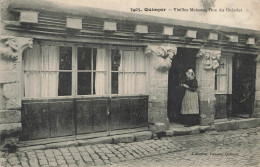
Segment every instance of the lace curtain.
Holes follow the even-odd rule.
[[[24,93],[25,97],[58,97],[59,71],[59,46],[43,46],[35,45],[33,49],[29,49],[25,50],[23,59],[24,77]],[[145,94],[145,57],[142,51],[120,51],[121,55],[119,70],[118,75],[118,94]],[[106,49],[97,49],[96,62],[96,69],[94,81],[94,91],[96,95],[103,95],[107,94],[107,78],[108,62],[108,58],[106,54]]]
[[[107,94],[106,87],[106,79],[107,81],[106,75],[107,67],[106,50],[104,49],[97,49],[96,62],[96,72],[97,70],[95,77],[95,91],[96,95],[102,95]]]
[[[32,49],[27,49],[24,53],[23,61],[24,73],[24,93],[25,97],[53,97],[58,96],[58,74],[57,70],[59,69],[59,51],[57,46],[46,46],[40,47],[39,45],[35,45]]]
[[[119,94],[144,94],[145,92],[145,74],[146,76],[145,69],[145,57],[142,51],[122,51],[121,54],[121,59],[120,64],[119,71],[124,71],[124,74],[119,72],[118,76],[119,86]]]

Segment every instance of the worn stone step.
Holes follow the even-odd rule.
[[[118,134],[119,131],[115,132],[116,135],[113,135],[107,136],[107,132],[105,133],[103,132],[89,135],[89,134],[86,135],[72,136],[53,138],[35,140],[27,141],[23,141],[18,144],[19,151],[31,150],[42,149],[59,148],[75,146],[82,146],[100,144],[122,143],[130,143],[136,141],[141,141],[148,140],[152,138],[152,133],[149,131],[140,131],[148,128],[139,128],[135,130],[134,129],[126,130],[125,131],[126,134]]]
[[[249,118],[247,119],[243,119],[233,120],[222,122],[220,122],[214,123],[215,130],[218,131],[224,131],[231,130],[244,129],[256,127],[260,125],[260,119],[258,118]]]

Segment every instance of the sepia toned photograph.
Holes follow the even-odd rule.
[[[0,0],[0,167],[88,167],[93,166],[124,167],[260,167],[260,161],[260,0],[84,0]]]

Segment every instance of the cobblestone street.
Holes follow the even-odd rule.
[[[4,154],[2,159],[1,166],[20,166],[24,167],[49,166],[100,166],[104,165],[113,166],[172,166],[233,166],[237,167],[252,166],[259,166],[260,152],[259,141],[260,127],[256,128],[238,130],[234,131],[220,132],[211,131],[204,134],[170,137],[166,137],[159,140],[149,140],[142,142],[138,142],[123,144],[101,144],[89,146],[85,146],[62,148],[56,149],[34,150],[18,152],[11,154]]]
[[[259,137],[259,128],[258,128],[258,133],[256,136],[256,129],[250,129],[248,133],[246,130],[232,131],[217,134],[205,135],[201,135],[185,137],[177,137],[179,142],[183,139],[182,144],[190,148],[183,151],[170,153],[158,156],[153,157],[149,157],[142,159],[136,160],[115,165],[113,167],[121,166],[130,167],[141,167],[143,166],[156,167],[160,166],[165,167],[169,167],[173,166],[179,167],[198,166],[202,167],[207,166],[213,167],[218,166],[243,167],[250,166],[259,167],[260,154]],[[195,138],[192,142],[191,138]]]

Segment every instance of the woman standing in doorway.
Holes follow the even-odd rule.
[[[198,95],[196,91],[198,87],[198,83],[195,77],[195,75],[192,69],[189,69],[186,73],[186,77],[185,81],[180,85],[186,90],[185,93],[184,97],[182,101],[181,114],[199,114],[199,113]]]

